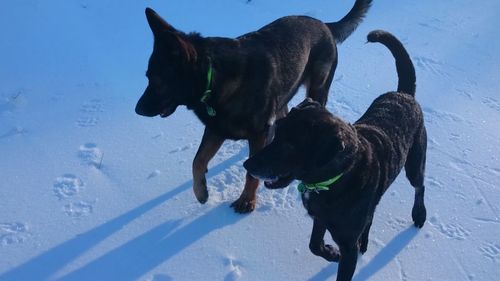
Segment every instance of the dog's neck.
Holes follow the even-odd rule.
[[[220,101],[225,99],[227,95],[230,95],[237,90],[240,83],[236,81],[239,73],[241,72],[240,68],[239,61],[234,59],[230,54],[232,54],[237,46],[234,39],[218,38],[202,38],[202,40],[198,39],[199,41],[193,44],[202,56],[198,74],[203,82],[199,90],[199,98],[193,100],[187,105],[188,109],[195,110],[197,114],[203,116],[214,117],[217,113],[217,109],[221,107]],[[217,41],[217,48],[212,48],[212,41]],[[215,115],[208,113],[215,110]],[[211,80],[209,83],[209,75]],[[227,50],[234,50],[232,52]]]
[[[311,192],[328,191],[332,185],[333,185],[340,180],[339,179],[343,176],[343,172],[325,181],[316,183],[306,183],[302,182],[298,185],[298,189],[300,193]]]
[[[344,151],[332,155],[330,161],[323,166],[312,169],[300,178],[305,184],[312,184],[326,181],[338,175],[342,175],[338,182],[346,182],[354,170],[356,170],[357,164],[361,161],[360,159],[364,157],[365,151],[360,139],[359,139],[355,129],[352,125],[346,124],[350,131],[350,138],[344,141],[345,145]]]

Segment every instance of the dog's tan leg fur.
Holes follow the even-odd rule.
[[[195,157],[193,163],[192,169],[193,175],[193,190],[196,197],[199,202],[203,204],[207,201],[208,197],[208,193],[205,174],[206,174],[209,161],[212,159],[223,143],[225,139],[216,135],[212,133],[209,129],[205,128],[202,140]]]
[[[246,177],[245,187],[240,196],[236,201],[231,204],[235,211],[239,213],[247,213],[252,211],[255,209],[256,199],[256,194],[259,183],[259,180],[253,177],[247,172]],[[258,151],[262,149],[266,144],[267,137],[267,133],[263,133],[258,136],[249,140],[249,156],[253,155]]]

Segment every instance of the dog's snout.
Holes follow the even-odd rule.
[[[152,117],[156,115],[151,112],[148,112],[145,108],[140,101],[139,101],[136,106],[135,109],[136,114],[143,116],[150,117]]]
[[[158,108],[159,101],[154,99],[154,95],[153,95],[149,86],[145,89],[145,90],[143,94],[138,101],[136,105],[135,110],[136,114],[143,116],[149,117],[153,117],[159,114],[161,112]]]
[[[244,168],[253,176],[255,177],[259,176],[263,176],[261,174],[264,166],[262,160],[258,155],[254,155],[248,159],[243,163]]]
[[[253,158],[251,158],[247,159],[243,164],[243,166],[250,174],[254,170],[253,167],[254,166],[253,163]]]

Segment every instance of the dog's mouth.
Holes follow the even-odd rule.
[[[170,116],[176,109],[178,105],[173,101],[171,101],[166,103],[161,107],[163,108],[160,113],[160,117],[164,118]]]
[[[291,174],[285,174],[287,175],[274,176],[264,177],[253,175],[252,176],[259,179],[263,181],[266,188],[271,189],[276,189],[283,188],[287,186],[292,182],[294,178]]]

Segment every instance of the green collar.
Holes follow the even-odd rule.
[[[210,57],[209,56],[208,61],[209,63],[207,75],[207,84],[206,89],[203,95],[200,100],[205,106],[207,111],[207,114],[211,117],[215,116],[216,112],[214,108],[210,106],[207,102],[210,98],[212,93],[211,86],[212,88],[213,71],[212,64]]]
[[[328,180],[322,182],[310,184],[305,184],[307,183],[301,182],[298,186],[298,190],[300,193],[304,193],[307,191],[313,191],[317,193],[320,191],[325,191],[329,190],[329,186],[332,185],[340,179],[343,175],[343,173],[340,173],[340,174]]]

